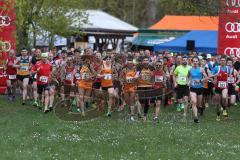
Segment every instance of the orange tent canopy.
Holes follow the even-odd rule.
[[[158,22],[150,27],[149,29],[156,30],[212,30],[217,31],[218,29],[218,24],[219,20],[218,17],[202,16],[182,16],[166,15],[165,17]]]

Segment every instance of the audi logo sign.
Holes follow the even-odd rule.
[[[226,0],[226,5],[229,7],[240,7],[240,0]]]
[[[236,33],[240,32],[240,23],[236,22],[232,23],[233,22],[228,22],[227,24],[226,22],[225,28],[226,32],[231,33]]]
[[[1,42],[0,40],[0,53],[1,51],[5,52],[9,52],[11,49],[11,43],[8,41]]]
[[[11,20],[9,16],[0,16],[0,27],[9,26],[10,24]]]
[[[239,59],[240,57],[240,48],[231,48],[229,47],[225,49],[224,54],[227,55],[234,55],[232,54],[236,55]]]

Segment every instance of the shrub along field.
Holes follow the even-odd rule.
[[[200,118],[200,124],[193,123],[190,115],[187,121],[182,119],[182,114],[176,112],[174,107],[170,107],[162,110],[159,124],[152,124],[152,113],[149,114],[148,122],[144,123],[140,121],[132,122],[128,121],[127,111],[121,112],[116,112],[109,118],[102,116],[92,120],[83,122],[68,122],[60,119],[52,112],[45,114],[30,105],[22,106],[20,102],[7,102],[4,97],[0,96],[0,159],[36,159],[64,159],[99,160],[103,159],[116,160],[147,160],[167,160],[165,159],[173,160],[177,159],[181,160],[224,159],[239,159],[240,155],[240,110],[239,106],[230,108],[230,117],[217,123],[215,111],[213,107],[207,108],[203,117]]]

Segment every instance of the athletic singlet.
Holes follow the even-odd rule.
[[[73,84],[74,80],[74,75],[75,73],[74,72],[75,68],[74,67],[70,67],[66,66],[65,69],[64,84],[65,85],[69,85]]]
[[[133,70],[126,69],[125,74],[125,81],[123,85],[123,91],[126,92],[135,92],[136,88],[136,83],[134,82],[134,78],[136,74],[136,72],[137,71]]]
[[[228,86],[228,66],[225,71],[223,70],[221,66],[218,66],[218,74],[217,79],[216,88],[222,89],[226,89]]]
[[[26,59],[24,59],[21,55],[19,63],[20,67],[20,68],[17,69],[17,75],[26,76],[24,75],[28,75],[31,73],[29,72],[30,66],[30,58],[28,55]]]
[[[103,69],[101,70],[100,74],[104,76],[103,77],[101,80],[101,86],[104,87],[109,87],[113,86],[113,82],[112,77],[113,73],[112,69],[109,69],[104,66],[106,65],[103,65]]]
[[[152,74],[151,76],[152,72],[150,69],[145,69],[145,68],[141,70],[140,73],[140,77],[138,85],[138,87],[152,87]]]
[[[83,89],[92,89],[93,80],[89,77],[91,77],[91,73],[89,68],[87,66],[83,66],[80,71],[80,77],[81,77],[78,84],[79,84],[79,87]]]
[[[191,76],[190,87],[193,88],[202,88],[203,86],[203,82],[200,82],[201,79],[202,81],[203,77],[203,73],[201,71],[200,67],[197,67],[196,70],[193,66],[190,70],[190,78]]]

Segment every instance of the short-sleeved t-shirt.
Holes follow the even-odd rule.
[[[174,74],[175,75],[177,76],[177,84],[182,85],[186,85],[187,83],[187,78],[189,74],[189,72],[191,68],[191,67],[187,65],[188,66],[179,65],[181,66],[179,66],[175,69]]]

